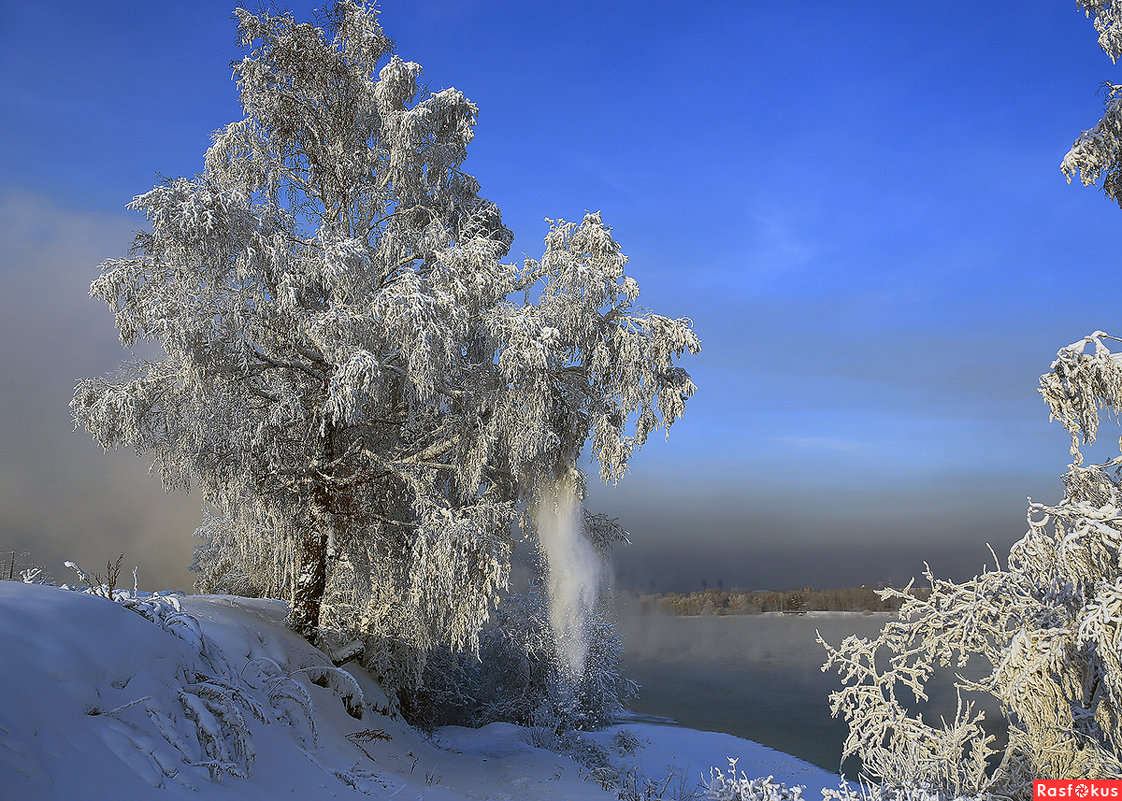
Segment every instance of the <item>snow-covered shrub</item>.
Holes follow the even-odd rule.
[[[843,754],[860,756],[865,771],[893,788],[918,788],[947,797],[992,793],[1028,799],[1034,779],[1122,778],[1122,456],[1101,465],[1084,465],[1080,445],[1094,442],[1103,409],[1116,416],[1122,408],[1122,354],[1112,354],[1103,340],[1115,338],[1097,332],[1061,350],[1039,389],[1053,414],[1071,434],[1073,463],[1064,477],[1065,497],[1055,506],[1029,502],[1027,534],[1011,547],[1005,569],[998,564],[963,584],[937,579],[927,570],[931,596],[920,598],[906,591],[884,590],[884,595],[902,600],[899,620],[888,623],[876,639],[848,637],[836,649],[822,641],[829,655],[825,667],[837,668],[845,686],[830,696],[832,713],[845,716],[850,728]],[[923,700],[927,683],[937,668],[964,668],[969,661],[982,666],[984,677],[974,682],[955,674],[960,701],[955,717],[935,727],[905,707],[909,696]],[[995,697],[1008,730],[1008,743],[1000,750],[982,726],[983,717],[961,694],[974,692]]]
[[[217,682],[204,680],[186,684],[178,693],[186,718],[194,724],[196,738],[203,751],[202,758],[192,763],[197,767],[207,767],[213,780],[224,772],[240,778],[248,778],[255,757],[250,730],[239,706],[237,688]]]
[[[642,745],[635,733],[629,729],[621,729],[612,737],[612,747],[620,754],[626,756],[636,753],[642,746]]]
[[[313,684],[332,690],[341,700],[348,714],[355,719],[362,719],[365,705],[364,695],[356,679],[346,671],[330,665],[314,665],[300,669],[296,672],[306,674]]]
[[[549,621],[547,602],[536,584],[525,594],[511,594],[497,608],[493,625],[481,632],[478,657],[445,650],[430,657],[425,669],[422,688],[404,711],[413,722],[428,726],[453,724],[477,727],[496,721],[511,722],[560,734],[572,730],[592,730],[614,721],[623,710],[625,703],[637,692],[637,685],[621,674],[622,644],[612,623],[599,614],[589,623],[590,643],[584,674],[576,684],[569,681],[560,660]]]
[[[53,579],[41,567],[23,568],[20,573],[20,579],[22,583],[51,586],[55,585]]]
[[[728,757],[729,767],[727,774],[719,768],[711,768],[708,779],[702,782],[709,801],[802,801],[805,786],[799,785],[789,787],[783,783],[775,781],[774,776],[750,778],[742,771],[738,773],[735,767],[739,759]],[[954,795],[912,787],[895,787],[863,781],[853,784],[842,780],[837,789],[823,788],[821,792],[823,801],[994,801],[989,795]]]
[[[127,590],[118,589],[117,584],[119,580],[121,567],[124,556],[122,553],[115,561],[106,561],[106,572],[104,576],[96,572],[92,577],[79,565],[73,561],[64,562],[65,566],[74,570],[85,585],[79,590],[112,600],[125,599],[132,597],[135,593],[136,569],[134,567],[134,593],[130,594]]]
[[[842,782],[838,789],[822,788],[823,801],[995,801],[990,795],[968,795],[952,797],[925,790],[910,788],[894,788],[884,785],[875,785],[863,782],[855,786]]]
[[[727,774],[719,768],[711,768],[709,778],[704,784],[709,799],[713,801],[802,801],[802,793],[805,787],[800,785],[790,788],[783,783],[776,782],[773,776],[751,779],[741,770],[738,775],[736,768],[738,758],[728,757],[729,767]]]

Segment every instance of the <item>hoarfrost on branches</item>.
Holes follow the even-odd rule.
[[[1053,415],[1072,435],[1073,463],[1064,477],[1065,497],[1055,506],[1029,502],[1027,534],[1012,546],[1004,570],[998,564],[963,584],[937,579],[927,570],[932,593],[924,599],[904,590],[884,590],[882,595],[903,600],[899,620],[888,623],[876,639],[849,637],[836,648],[823,642],[829,654],[825,668],[836,667],[846,687],[830,696],[832,713],[845,716],[850,728],[843,753],[860,755],[864,770],[894,788],[917,787],[952,796],[992,793],[1028,798],[1034,779],[1122,778],[1122,562],[1122,455],[1102,465],[1084,466],[1079,445],[1094,441],[1103,409],[1117,414],[1122,382],[1121,356],[1110,351],[1105,341],[1114,338],[1098,332],[1060,351],[1039,388]],[[961,669],[970,661],[982,666],[985,677],[973,682],[956,673],[960,701],[955,717],[936,726],[906,708],[908,698],[924,699],[926,683],[938,667]],[[972,691],[996,698],[1008,729],[1008,744],[999,751],[983,727],[983,717],[963,695]]]
[[[479,109],[454,88],[422,97],[419,65],[398,58],[369,4],[339,0],[316,25],[281,15],[236,11],[245,58],[233,66],[245,117],[216,132],[201,175],[165,181],[129,204],[150,221],[127,257],[105,261],[90,293],[110,305],[124,345],[153,342],[164,351],[160,358],[135,360],[117,375],[80,381],[72,402],[73,415],[105,448],[130,447],[147,456],[168,489],[197,487],[211,507],[199,531],[198,588],[290,598],[293,629],[317,641],[360,637],[386,683],[400,688],[416,680],[428,650],[439,643],[469,650],[508,578],[512,523],[532,531],[531,503],[573,470],[586,441],[605,481],[618,481],[649,434],[678,420],[695,386],[675,359],[700,350],[689,320],[663,317],[637,307],[638,284],[624,272],[627,259],[597,212],[575,222],[551,221],[542,259],[503,264],[512,240],[497,208],[462,168]]]
[[[1105,81],[1101,88],[1105,96],[1103,117],[1090,129],[1082,132],[1062,161],[1061,168],[1069,183],[1078,172],[1082,185],[1089,186],[1101,182],[1101,188],[1110,199],[1122,206],[1122,109],[1122,86]],[[1100,46],[1115,64],[1122,53],[1122,8],[1113,0],[1079,0],[1078,4],[1093,21]]]
[[[741,770],[737,776],[737,758],[728,757],[729,766],[727,775],[721,768],[712,768],[708,779],[704,784],[710,801],[802,801],[803,786],[788,787],[783,783],[775,781],[774,776],[751,779]]]

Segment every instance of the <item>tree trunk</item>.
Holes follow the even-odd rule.
[[[296,579],[291,608],[291,628],[313,644],[318,646],[318,630],[322,601],[326,586],[326,554],[327,534],[317,526],[310,526],[302,535],[299,550],[299,573]]]
[[[302,534],[299,549],[298,574],[296,578],[291,607],[291,628],[314,645],[320,646],[318,633],[323,597],[326,590],[328,547],[335,532],[330,530],[335,524],[335,500],[329,484],[325,482],[314,489],[312,500],[314,507],[309,524]],[[334,441],[334,426],[328,425],[325,434],[323,453],[324,464],[330,466],[335,457]]]

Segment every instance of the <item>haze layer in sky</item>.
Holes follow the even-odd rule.
[[[940,576],[966,577],[1024,532],[1025,499],[1058,500],[1068,441],[1034,391],[1056,350],[1094,330],[1122,331],[1116,263],[1122,213],[1095,190],[1066,185],[1058,164],[1076,135],[1100,117],[1099,84],[1119,77],[1072,2],[782,4],[749,2],[454,2],[386,0],[381,19],[403,58],[421,63],[432,91],[455,85],[482,109],[466,167],[517,235],[510,258],[540,255],[547,217],[571,219],[599,209],[629,258],[645,304],[661,314],[692,317],[705,351],[683,363],[701,388],[668,441],[650,441],[619,487],[593,487],[588,505],[619,517],[635,544],[616,558],[620,584],[637,589],[691,589],[703,582],[756,588],[907,581],[927,560]],[[85,297],[99,262],[123,254],[142,219],[123,207],[160,178],[198,173],[211,132],[241,116],[228,63],[239,57],[229,3],[7,3],[0,13],[0,356],[0,548],[31,552],[61,577],[65,557],[97,565],[123,551],[149,584],[184,587],[201,497],[166,497],[135,455],[103,455],[83,431],[73,431],[66,407],[76,379],[106,372],[123,359],[108,311]],[[291,10],[306,19],[312,4],[298,2]]]

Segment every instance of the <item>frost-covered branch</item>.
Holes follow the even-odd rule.
[[[1115,413],[1122,391],[1122,370],[1104,342],[1116,338],[1097,332],[1060,351],[1049,373],[1041,377],[1041,391],[1054,417],[1071,432],[1073,463],[1064,478],[1066,496],[1055,506],[1029,502],[1027,534],[1012,547],[1004,570],[998,563],[963,584],[938,579],[926,571],[932,590],[926,598],[888,589],[903,600],[899,620],[888,623],[876,639],[849,637],[837,649],[825,643],[829,666],[838,670],[845,686],[831,696],[831,713],[844,716],[851,728],[843,752],[860,756],[865,770],[893,788],[920,787],[951,795],[994,793],[1028,798],[1033,778],[1122,778],[1122,644],[1122,456],[1102,465],[1083,466],[1080,443],[1094,441],[1103,410]],[[903,693],[922,700],[928,680],[939,668],[964,668],[968,663],[980,668],[982,679],[970,680],[955,674],[960,703],[955,718],[936,728],[908,709]],[[978,693],[995,698],[1009,736],[1005,748],[998,751],[983,719],[961,693]]]

